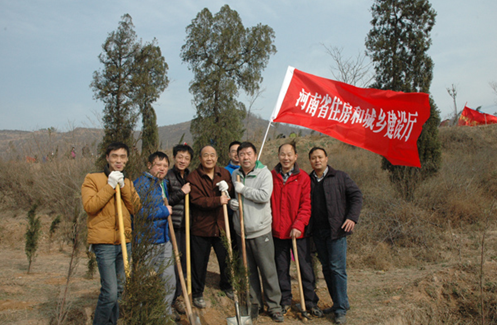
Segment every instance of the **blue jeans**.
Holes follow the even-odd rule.
[[[331,239],[331,229],[315,229],[313,233],[314,242],[318,253],[318,257],[322,265],[322,269],[325,280],[327,284],[328,290],[333,302],[332,310],[337,316],[346,314],[346,312],[350,307],[347,292],[346,254],[347,246],[346,236],[335,240]]]
[[[101,244],[93,244],[92,248],[95,253],[101,280],[101,288],[93,321],[93,325],[99,325],[116,324],[119,317],[119,308],[118,301],[123,290],[125,279],[124,266],[121,245]],[[127,243],[126,247],[129,255],[131,250],[131,244]]]

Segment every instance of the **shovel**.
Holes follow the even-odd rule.
[[[200,319],[197,313],[193,311],[187,290],[186,284],[184,278],[181,262],[179,250],[177,244],[171,213],[168,217],[168,224],[170,233],[170,237],[173,248],[175,259],[177,269],[180,282],[182,288],[182,292],[185,303],[188,318],[191,325],[195,324],[196,325],[201,325]],[[163,198],[165,206],[169,205],[167,196]],[[188,194],[184,202],[187,203],[188,201]]]
[[[184,203],[185,205],[185,230],[186,252],[186,261],[187,291],[188,297],[191,297],[192,291],[191,269],[191,265],[190,242],[190,224],[189,201],[189,194],[186,194]]]
[[[250,316],[241,316],[239,304],[237,291],[235,287],[233,287],[233,290],[235,306],[236,317],[231,317],[227,318],[227,325],[251,325],[252,323]],[[223,206],[224,218],[226,233],[228,249],[228,253],[230,261],[233,262],[233,253],[231,243],[231,236],[230,234],[229,223],[227,206],[225,203]],[[230,266],[232,279],[234,278],[234,268]],[[223,195],[229,197],[226,192],[223,192]]]
[[[310,313],[306,311],[305,299],[304,295],[302,282],[300,268],[298,253],[296,239],[296,237],[292,237],[292,239],[293,251],[296,264],[299,289],[300,302],[301,308],[301,313],[303,317],[302,320],[305,321],[308,319],[311,319]]]
[[[239,213],[240,218],[241,238],[241,242],[242,256],[245,273],[246,283],[246,303],[247,313],[249,313],[251,305],[250,296],[250,285],[248,275],[248,268],[246,248],[245,233],[244,222],[243,211],[242,198],[240,193],[238,193]],[[237,175],[237,182],[240,182],[240,175]]]
[[[118,218],[119,229],[121,246],[125,273],[126,277],[129,277],[129,268],[127,252],[126,243],[126,239],[124,231],[124,226],[122,209],[122,205],[120,185],[118,183],[115,188],[116,192],[116,202]]]
[[[168,221],[171,240],[173,247],[174,254],[180,282],[182,288],[183,296],[186,308],[187,314],[190,324],[201,325],[200,319],[198,315],[193,312],[184,278],[183,274],[179,252],[177,245],[172,218],[170,214],[168,217]]]

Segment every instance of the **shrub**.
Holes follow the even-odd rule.
[[[141,200],[144,207],[141,211],[133,216],[133,230],[131,234],[126,234],[126,236],[131,236],[131,254],[130,273],[126,280],[125,288],[120,305],[124,324],[135,325],[144,324],[159,325],[171,323],[171,319],[167,317],[167,306],[164,301],[169,289],[165,287],[169,279],[163,279],[161,275],[166,267],[168,267],[174,262],[174,258],[155,266],[151,261],[154,259],[159,252],[155,249],[154,239],[155,231],[152,226],[154,212],[147,209],[148,195],[141,194]]]
[[[41,232],[41,224],[40,217],[36,217],[36,212],[37,206],[35,203],[31,208],[28,213],[28,219],[27,230],[25,234],[26,243],[25,244],[25,252],[27,256],[28,262],[28,270],[27,272],[29,275],[30,271],[32,262],[35,258],[38,247],[38,240],[40,236]]]
[[[49,250],[50,250],[56,230],[58,229],[61,222],[61,217],[60,215],[56,215],[58,216],[52,220],[49,231]]]

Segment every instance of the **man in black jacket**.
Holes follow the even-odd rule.
[[[185,144],[178,144],[173,149],[173,154],[175,161],[173,168],[169,169],[166,177],[169,196],[169,202],[173,210],[172,217],[178,248],[180,255],[183,274],[186,274],[186,257],[185,224],[185,197],[190,191],[190,184],[185,181],[189,173],[189,167],[193,154],[193,149],[189,146]],[[179,276],[176,269],[176,291],[174,297],[173,303],[177,311],[182,314],[186,314],[183,304],[176,299],[182,295],[182,291]]]
[[[351,234],[355,225],[358,221],[362,204],[362,194],[359,188],[345,172],[335,170],[329,165],[326,150],[315,146],[309,153],[309,158],[313,171],[311,175],[311,207],[312,233],[325,280],[333,303],[332,307],[324,310],[325,313],[335,313],[335,324],[346,324],[345,314],[350,307],[347,294],[346,255],[347,245],[346,236]]]

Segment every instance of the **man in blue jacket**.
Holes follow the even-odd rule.
[[[142,202],[142,208],[141,213],[147,216],[147,220],[151,222],[151,230],[156,233],[152,237],[154,248],[150,257],[150,262],[157,273],[161,272],[161,276],[165,283],[166,287],[165,303],[167,307],[167,313],[170,314],[173,320],[178,321],[179,316],[171,307],[176,287],[175,274],[173,258],[173,251],[168,226],[168,217],[172,212],[172,208],[168,203],[168,198],[167,185],[164,179],[167,175],[169,164],[169,158],[165,153],[158,151],[149,156],[147,165],[148,171],[134,181],[135,186]]]
[[[240,168],[240,161],[237,154],[238,147],[242,144],[238,141],[234,141],[229,144],[229,156],[230,160],[228,164],[225,168],[226,169],[231,173],[229,174],[233,174],[233,170],[234,171]]]

